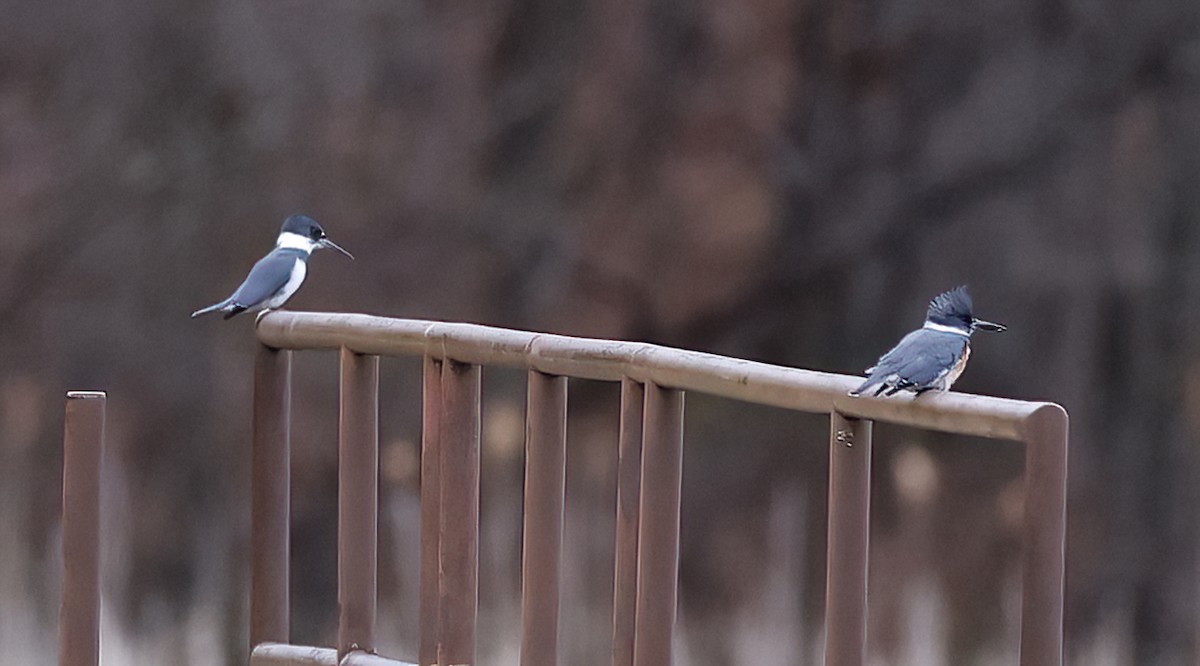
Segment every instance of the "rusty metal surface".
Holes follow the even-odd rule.
[[[1028,426],[1026,443],[1024,553],[1020,661],[1023,666],[1053,666],[1063,663],[1063,619],[1068,443],[1069,423],[1067,413],[1055,404],[1036,411]]]
[[[63,575],[60,613],[59,666],[96,666],[99,658],[99,624],[100,602],[99,572],[100,495],[106,412],[106,393],[91,391],[68,392],[65,409],[62,496],[62,531]]]
[[[872,432],[872,421],[849,419],[835,412],[831,418],[828,506],[827,573],[825,616],[826,625],[825,662],[827,666],[864,666],[866,657],[867,599]]]
[[[444,361],[442,371],[442,416],[440,434],[440,505],[439,568],[438,665],[443,666],[468,666],[475,663],[478,592],[479,474],[481,403],[481,373],[478,365]]]
[[[1025,421],[1039,408],[1047,404],[956,393],[884,398],[852,397],[846,395],[862,378],[779,366],[642,343],[599,340],[510,330],[470,324],[394,319],[357,314],[275,311],[263,317],[256,330],[261,341],[272,346],[297,349],[337,349],[344,346],[361,353],[389,355],[428,355],[466,362],[537,370],[549,374],[612,381],[628,377],[637,381],[813,413],[832,413],[954,433],[1015,440],[1025,439]]]
[[[437,664],[439,600],[440,488],[440,469],[441,377],[443,361],[426,355],[423,360],[423,390],[420,516],[419,644],[418,657],[421,664]]]
[[[522,548],[522,626],[520,661],[521,666],[554,666],[557,662],[557,646],[563,525],[564,520],[567,407],[567,378],[530,371],[528,377],[523,543]]]
[[[669,666],[672,662],[672,638],[676,614],[678,574],[680,509],[682,473],[684,395],[682,391],[646,384],[645,389],[643,446],[638,545],[638,560],[634,656],[634,666]]]
[[[613,635],[612,655],[613,666],[633,666],[635,622],[636,616],[638,525],[643,429],[643,407],[645,392],[642,384],[626,378],[622,379],[618,450],[617,491],[614,566]]]
[[[289,621],[290,417],[291,352],[260,346],[256,353],[251,462],[251,582],[250,647],[263,642],[286,642],[290,635]]]
[[[378,434],[378,389],[379,357],[362,355],[343,349],[340,356],[339,458],[338,471],[338,596],[339,607],[338,656],[342,657],[353,650],[373,651],[377,601]]]

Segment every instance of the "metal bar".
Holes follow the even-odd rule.
[[[289,638],[289,541],[291,352],[260,346],[256,354],[253,417],[251,512],[251,586],[250,639],[251,647],[263,642],[287,642]]]
[[[377,599],[378,430],[378,383],[379,357],[359,355],[343,348],[341,354],[339,429],[338,536],[338,592],[339,610],[338,659],[355,650],[373,652]]]
[[[1050,666],[1063,664],[1063,620],[1066,512],[1069,422],[1066,412],[1055,404],[1039,410],[1028,423],[1026,441],[1024,564],[1020,656],[1021,666]]]
[[[866,657],[867,590],[872,433],[872,421],[848,418],[834,411],[831,417],[827,561],[825,662],[827,666],[863,666]]]
[[[256,645],[251,654],[250,666],[338,666],[337,650],[333,649],[273,643],[268,642]]]
[[[440,497],[438,662],[439,666],[470,666],[475,663],[475,648],[478,595],[479,476],[481,393],[480,366],[445,359],[442,370],[442,418],[440,436],[440,466],[441,470]]]
[[[394,660],[367,653],[356,652],[345,657],[339,666],[418,666],[416,664]]]
[[[276,311],[264,316],[256,329],[259,339],[270,346],[301,349],[336,349],[345,346],[359,353],[387,355],[430,355],[440,358],[448,356],[461,362],[533,369],[549,374],[612,381],[628,377],[636,381],[813,413],[840,413],[847,416],[970,435],[1021,440],[1024,421],[1046,404],[955,393],[925,395],[918,399],[903,395],[887,399],[847,396],[862,378],[779,366],[642,343],[600,340],[509,330],[469,324],[393,319],[356,314]]]
[[[554,666],[557,662],[557,643],[560,591],[561,557],[564,516],[567,407],[567,378],[530,371],[528,377],[523,547],[522,552],[522,629],[520,660],[521,666]]]
[[[643,430],[643,406],[645,391],[642,384],[627,378],[622,380],[618,452],[613,618],[613,639],[612,652],[613,666],[633,666],[637,587],[638,522]]]
[[[676,614],[679,552],[680,507],[682,472],[684,393],[648,383],[645,387],[644,436],[639,520],[637,589],[634,654],[634,666],[669,666],[672,662],[672,637]]]
[[[64,426],[62,513],[63,584],[60,615],[59,666],[95,666],[99,660],[99,623],[100,601],[99,574],[100,492],[106,413],[106,393],[91,391],[73,391],[67,393]]]
[[[441,378],[443,361],[426,355],[423,360],[423,412],[420,502],[421,523],[420,528],[419,642],[418,658],[422,665],[437,664],[439,602],[440,480]]]
[[[355,652],[346,656],[339,662],[336,649],[273,643],[264,643],[256,647],[251,655],[250,666],[417,666],[416,664],[394,660],[362,652]]]

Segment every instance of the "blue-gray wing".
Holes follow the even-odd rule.
[[[274,250],[258,261],[252,268],[246,279],[230,298],[230,302],[243,309],[253,308],[277,293],[290,279],[297,257],[294,253],[278,250]]]
[[[963,354],[968,338],[957,334],[926,329],[920,329],[905,336],[898,345],[882,357],[871,372],[871,377],[884,381],[893,375],[898,378],[898,382],[888,381],[889,384],[901,383],[921,387],[929,385],[956,363]]]

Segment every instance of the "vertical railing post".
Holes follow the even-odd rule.
[[[423,393],[420,501],[420,553],[419,612],[419,663],[424,666],[437,664],[439,611],[439,551],[441,524],[440,519],[440,439],[442,394],[441,381],[443,361],[426,355],[423,360]]]
[[[481,400],[481,375],[479,366],[444,359],[442,371],[442,417],[440,435],[440,488],[439,591],[438,662],[440,666],[472,666],[475,662],[478,585],[479,483]]]
[[[260,346],[256,353],[251,458],[251,586],[250,637],[251,647],[264,642],[288,642],[290,634],[289,621],[290,410],[291,352]]]
[[[682,391],[647,383],[645,387],[642,475],[638,537],[638,561],[634,656],[634,666],[669,666],[672,662],[672,637],[676,615],[679,551],[680,508],[682,471],[684,395]]]
[[[522,632],[520,654],[520,666],[552,666],[557,663],[557,638],[562,539],[564,521],[567,402],[567,378],[530,370],[528,376],[523,546],[522,551]]]
[[[99,623],[100,601],[99,576],[100,494],[106,410],[106,393],[91,391],[73,391],[67,393],[64,426],[62,513],[63,584],[60,615],[59,666],[97,666],[99,659]]]
[[[338,600],[339,604],[338,655],[339,661],[354,649],[373,653],[377,598],[378,437],[378,381],[379,357],[357,354],[343,347],[340,354],[339,463],[338,498]]]
[[[1025,522],[1020,660],[1021,666],[1054,666],[1063,664],[1063,621],[1068,442],[1069,422],[1066,412],[1056,404],[1038,409],[1026,422]]]
[[[625,377],[621,385],[621,401],[619,427],[614,584],[612,666],[633,666],[636,611],[637,577],[638,522],[642,453],[644,388],[642,384]]]
[[[872,421],[847,418],[836,412],[831,414],[826,601],[825,621],[826,625],[825,662],[827,666],[863,666],[866,656],[867,590],[872,432]]]

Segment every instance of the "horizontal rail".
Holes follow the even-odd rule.
[[[251,666],[338,666],[337,651],[332,649],[284,644],[263,643],[255,647],[252,652],[250,662]]]
[[[265,643],[256,646],[252,653],[250,661],[251,666],[417,666],[413,663],[393,660],[363,652],[354,652],[346,656],[339,665],[336,649],[283,644]]]
[[[361,314],[275,311],[259,319],[256,333],[263,344],[278,349],[347,349],[361,354],[427,356],[473,364],[485,364],[536,370],[547,374],[608,381],[631,380],[812,413],[839,413],[846,417],[873,420],[954,433],[1023,441],[1030,432],[1030,419],[1041,410],[1066,414],[1059,405],[956,393],[880,398],[847,396],[848,391],[862,382],[860,377],[805,370],[644,343],[602,340],[512,330],[472,324],[388,318]]]
[[[346,656],[342,661],[341,666],[417,666],[417,664],[389,659],[372,654],[360,652],[355,652]]]

